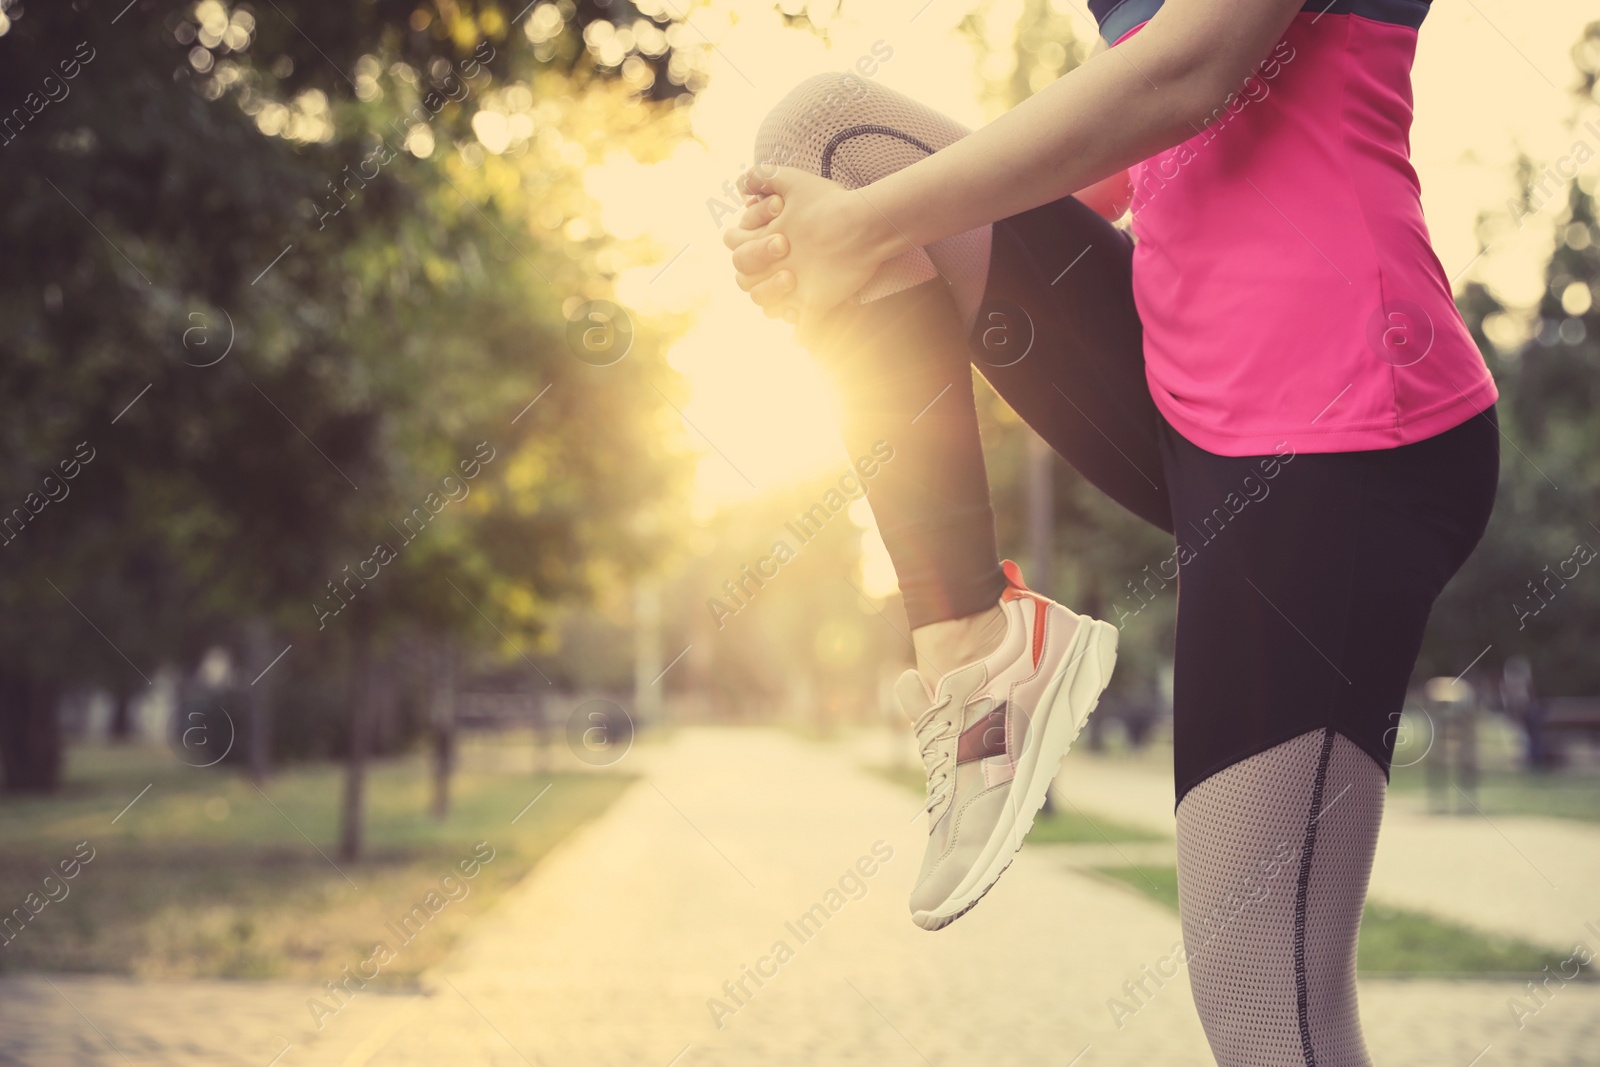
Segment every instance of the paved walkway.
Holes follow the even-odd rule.
[[[510,1047],[537,1064],[718,1065],[990,1063],[1066,1063],[1091,1043],[1117,1040],[1131,1061],[1202,1065],[1203,1041],[1186,993],[1174,983],[1118,1034],[1104,1002],[1145,962],[1164,956],[1179,935],[1174,917],[1131,894],[1065,873],[1051,855],[1025,856],[981,910],[937,936],[912,926],[904,903],[920,861],[921,821],[909,792],[855,769],[837,752],[774,732],[690,731],[638,768],[649,777],[549,861],[441,970],[435,1015],[398,1033],[370,1062],[374,1065],[436,1064],[469,1033],[480,1063],[518,1062]],[[735,1000],[722,987],[763,962],[780,940],[794,952],[762,986]],[[878,855],[893,854],[865,883],[861,899],[826,896],[879,841]],[[818,930],[798,928],[798,919],[818,902],[838,909]],[[713,1021],[713,998],[732,1012]]]
[[[0,986],[0,1062],[36,1065],[248,1063],[283,1067],[366,1067],[540,1065],[895,1067],[899,1065],[1205,1065],[1211,1062],[1181,974],[1118,1028],[1106,1002],[1170,951],[1180,936],[1175,916],[1135,893],[1081,874],[1061,849],[1029,847],[983,905],[946,931],[929,935],[910,924],[904,903],[920,861],[921,822],[907,791],[858,769],[842,750],[767,731],[685,730],[663,749],[640,748],[628,758],[645,777],[608,812],[565,843],[473,929],[431,981],[432,996],[359,1001],[318,1036],[306,1031],[303,989],[270,985],[141,986],[96,979],[9,979]],[[1518,1032],[1505,1004],[1516,990],[1499,983],[1365,982],[1362,1007],[1378,1062],[1485,1066],[1591,1064],[1600,1042],[1600,986],[1568,986]],[[1140,783],[1086,760],[1075,790],[1099,773],[1135,807],[1160,808]],[[840,879],[866,856],[870,877]],[[819,919],[802,931],[797,923],[817,904]]]
[[[299,983],[214,981],[148,982],[106,977],[28,975],[0,978],[0,1065],[35,1067],[147,1067],[210,1067],[238,1065],[289,1067],[310,1062],[340,1064],[361,1053],[362,1045],[428,998],[420,996],[377,996],[356,999],[319,1032],[305,1004],[313,991]]]

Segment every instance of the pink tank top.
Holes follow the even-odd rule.
[[[1134,293],[1143,325],[1147,381],[1159,410],[1182,435],[1206,451],[1224,455],[1267,454],[1287,443],[1298,452],[1361,451],[1394,447],[1438,435],[1491,405],[1498,390],[1454,304],[1449,278],[1432,250],[1421,207],[1419,181],[1409,161],[1410,72],[1424,0],[1313,0],[1295,19],[1276,49],[1196,137],[1133,168]],[[1141,28],[1160,0],[1093,2],[1107,40],[1120,40]]]

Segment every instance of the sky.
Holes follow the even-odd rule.
[[[641,314],[691,310],[694,324],[669,350],[667,361],[689,381],[686,436],[704,449],[694,493],[699,514],[805,477],[846,469],[834,399],[807,355],[792,343],[790,326],[766,320],[735,285],[712,201],[730,202],[724,188],[749,162],[751,138],[762,117],[795,83],[817,72],[846,69],[880,41],[894,52],[874,77],[974,127],[985,122],[975,51],[957,28],[977,0],[856,0],[839,15],[834,0],[809,5],[831,40],[784,26],[769,0],[712,0],[689,8],[685,39],[711,42],[710,80],[692,104],[693,135],[665,162],[642,166],[620,150],[585,175],[606,230],[620,237],[649,236],[660,250],[659,260],[627,271],[618,283],[621,302]],[[1559,203],[1522,221],[1490,226],[1488,248],[1480,257],[1479,218],[1486,213],[1503,216],[1516,189],[1512,167],[1519,150],[1542,166],[1568,157],[1579,139],[1600,155],[1600,106],[1579,115],[1571,92],[1576,76],[1570,53],[1586,22],[1600,17],[1591,0],[1541,0],[1537,5],[1501,0],[1438,0],[1422,28],[1414,71],[1413,161],[1422,180],[1424,209],[1440,260],[1458,288],[1471,279],[1486,282],[1508,303],[1526,307],[1537,301]],[[997,0],[987,5],[993,43],[1005,44],[1023,0]],[[1051,0],[1084,39],[1095,32],[1086,7],[1078,0]],[[1600,175],[1600,160],[1583,169],[1586,182]],[[791,13],[805,7],[803,0],[782,0]]]

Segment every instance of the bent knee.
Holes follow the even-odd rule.
[[[799,82],[773,110],[773,115],[782,115],[786,120],[818,125],[827,125],[820,119],[866,102],[870,94],[869,82],[854,71],[830,71],[814,75]]]
[[[821,73],[804,79],[786,94],[765,118],[757,135],[755,158],[758,165],[783,166],[819,173],[824,149],[832,137],[842,128],[862,120],[874,90],[868,81],[854,71]],[[876,86],[878,94],[893,92]]]

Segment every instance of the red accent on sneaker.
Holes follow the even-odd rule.
[[[1030,596],[1035,601],[1035,615],[1032,644],[1032,664],[1037,667],[1042,657],[1046,622],[1048,611],[1048,600],[1025,586],[1020,567],[1015,562],[1008,559],[1001,561],[1002,569],[1008,584],[1002,595],[1002,603]]]
[[[1048,603],[1043,597],[1036,597],[1035,605],[1036,609],[1032,648],[1033,667],[1038,668],[1042,655],[1047,621]]]

